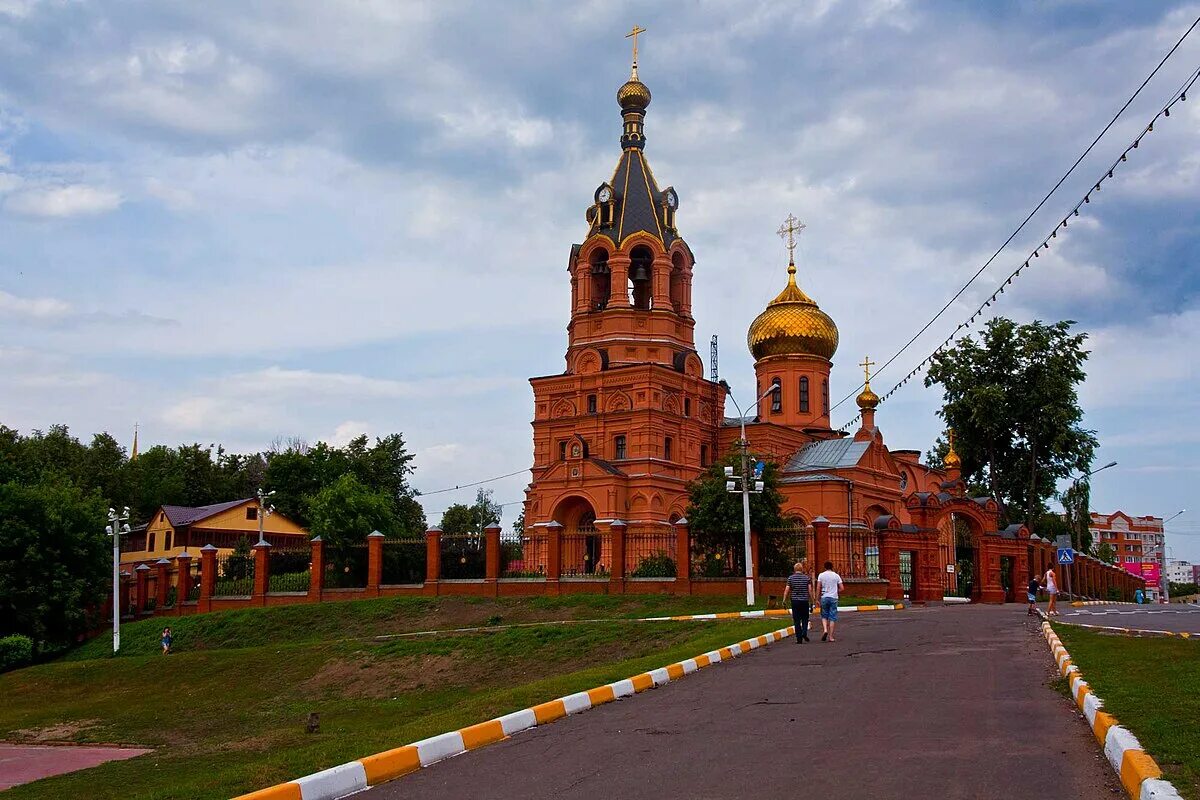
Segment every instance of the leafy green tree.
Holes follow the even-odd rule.
[[[366,486],[352,474],[345,474],[323,489],[310,502],[311,523],[310,530],[313,535],[319,535],[324,543],[326,552],[336,552],[344,551],[355,545],[363,543],[368,535],[375,530],[388,534],[394,534],[397,526],[390,499],[386,494]]]
[[[482,533],[483,529],[500,521],[501,507],[492,499],[493,491],[480,488],[477,493],[475,504],[468,505],[459,503],[452,505],[443,513],[440,526],[443,532],[449,535],[472,533]]]
[[[990,494],[1002,504],[1005,521],[1030,524],[1039,519],[1058,482],[1076,471],[1087,472],[1098,444],[1094,432],[1082,427],[1083,413],[1078,404],[1077,387],[1085,379],[1086,334],[1071,334],[1072,321],[1019,325],[1005,318],[995,318],[977,338],[968,336],[933,358],[925,381],[926,386],[941,385],[944,397],[940,415],[955,432],[955,448],[961,458],[964,480],[987,485]]]
[[[712,465],[688,486],[689,504],[685,512],[694,539],[700,546],[718,548],[740,546],[744,539],[742,498],[740,493],[727,491],[724,466],[732,466],[737,474],[741,471],[741,455],[735,452],[727,455]],[[779,490],[779,469],[773,462],[766,462],[763,474],[764,492],[750,495],[751,530],[760,531],[782,525],[784,520],[780,511],[783,497]]]
[[[106,505],[95,489],[86,494],[64,479],[48,478],[27,485],[11,481],[0,486],[0,636],[17,633],[31,637],[39,651],[68,645],[88,628],[89,615],[99,614],[109,586],[111,542],[105,535]]]
[[[512,527],[513,532],[520,535],[524,534],[526,525],[525,520],[525,511],[523,505],[517,517],[514,521]]]
[[[1109,542],[1101,542],[1096,549],[1096,556],[1102,561],[1111,565],[1116,563],[1118,557],[1116,551]]]

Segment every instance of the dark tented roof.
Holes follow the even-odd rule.
[[[643,231],[651,234],[663,242],[664,247],[668,247],[676,238],[675,234],[661,226],[659,212],[663,198],[655,179],[642,151],[637,148],[628,148],[622,153],[612,180],[614,198],[617,205],[614,224],[598,230],[617,244],[634,232]]]
[[[196,507],[192,507],[172,505],[165,505],[161,508],[173,526],[178,527],[189,525],[245,503],[254,498],[249,498]]]

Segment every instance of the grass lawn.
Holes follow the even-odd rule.
[[[681,659],[784,626],[779,619],[713,623],[635,623],[615,621],[581,625],[511,628],[495,632],[379,640],[373,634],[425,628],[440,620],[460,624],[471,613],[513,621],[540,617],[634,616],[722,609],[718,598],[588,597],[495,600],[399,598],[231,612],[172,619],[180,651],[166,658],[158,654],[155,633],[165,620],[148,620],[124,628],[122,657],[105,656],[100,639],[73,652],[69,657],[0,676],[0,738],[13,741],[45,740],[137,744],[155,747],[155,753],[9,789],[5,800],[36,798],[225,798]],[[304,721],[309,711],[321,713],[321,733],[305,734]]]
[[[1053,627],[1089,684],[1120,723],[1131,730],[1164,771],[1164,775],[1188,800],[1200,800],[1200,642],[1170,638],[1138,638],[1100,633],[1062,624]]]

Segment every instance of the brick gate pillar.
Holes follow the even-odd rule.
[[[322,598],[322,594],[324,586],[324,572],[323,541],[319,535],[310,539],[310,564],[309,568],[310,580],[307,599],[311,602],[319,602]]]
[[[177,614],[181,615],[183,606],[188,600],[193,584],[193,578],[191,570],[191,555],[185,551],[176,557],[177,579],[177,591],[176,608]]]
[[[217,567],[216,562],[217,548],[209,543],[201,548],[201,561],[200,594],[198,604],[198,612],[208,612],[212,610],[212,598],[214,593]]]
[[[130,616],[131,602],[134,602],[132,596],[133,583],[131,574],[125,570],[120,572],[120,613],[123,618]]]
[[[675,594],[691,594],[691,565],[690,524],[686,518],[682,518],[675,523],[676,544],[675,549],[676,575],[674,588]]]
[[[609,531],[610,551],[610,580],[609,593],[614,594],[623,594],[625,590],[626,532],[626,525],[621,519],[613,519],[606,523]]]
[[[162,613],[166,606],[169,592],[169,579],[170,561],[164,557],[159,559],[155,564],[156,578],[156,613]]]
[[[370,597],[379,597],[379,588],[382,582],[383,552],[384,533],[374,529],[367,537],[368,560],[367,581],[365,596]]]
[[[265,540],[255,544],[252,548],[254,563],[254,581],[252,597],[252,605],[266,605],[266,596],[269,590],[269,555],[271,547],[270,543]]]
[[[488,586],[489,593],[498,596],[498,582],[501,572],[501,527],[497,524],[492,524],[484,528],[485,546],[485,582]]]
[[[442,531],[437,525],[426,530],[426,573],[423,590],[424,594],[438,594],[438,587],[440,575],[441,545],[440,539]]]
[[[1004,603],[1006,599],[1004,590],[1000,581],[1000,563],[1001,553],[998,546],[1000,541],[998,536],[984,533],[978,537],[979,546],[978,555],[978,567],[980,574],[976,576],[975,583],[979,601],[986,603]]]
[[[815,573],[820,573],[823,569],[824,562],[830,559],[829,520],[823,516],[819,516],[812,520],[813,534],[813,552],[810,562]]]
[[[148,598],[147,593],[148,576],[150,569],[145,563],[139,565],[134,569],[135,577],[135,617],[140,614],[144,613]]]
[[[561,540],[563,525],[556,521],[552,521],[546,525],[547,536],[546,591],[548,595],[560,595],[561,553]]]

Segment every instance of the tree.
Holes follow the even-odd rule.
[[[336,553],[365,542],[366,537],[375,530],[388,534],[395,533],[396,523],[389,498],[383,493],[364,486],[353,474],[345,474],[317,494],[310,503],[311,523],[310,532],[315,536],[320,536],[327,551]]]
[[[461,503],[450,505],[443,514],[440,527],[446,535],[457,535],[471,533],[481,534],[483,529],[500,521],[501,507],[492,500],[493,491],[480,488],[477,492],[475,504],[467,505]]]
[[[63,478],[47,478],[27,485],[12,481],[0,485],[0,636],[16,633],[30,637],[39,651],[68,645],[88,628],[89,616],[100,614],[109,587],[111,542],[105,535],[106,505],[96,490],[86,494]]]
[[[739,474],[741,469],[741,453],[733,452],[713,464],[688,486],[689,504],[685,512],[694,539],[703,545],[719,548],[739,546],[744,540],[742,494],[727,491],[724,466],[732,466]],[[778,490],[779,474],[777,464],[767,461],[763,474],[764,492],[750,495],[751,530],[762,532],[768,528],[782,525],[784,521],[780,511],[784,496]]]
[[[1019,325],[1003,317],[991,320],[978,339],[967,337],[933,357],[925,382],[926,386],[941,385],[945,397],[939,414],[955,432],[955,449],[961,458],[964,481],[983,483],[1001,504],[1005,521],[1031,524],[1040,518],[1048,499],[1054,495],[1057,482],[1077,471],[1087,472],[1098,444],[1094,432],[1081,427],[1083,415],[1078,403],[1077,386],[1086,378],[1083,366],[1089,354],[1084,348],[1086,334],[1071,334],[1072,321]]]
[[[1111,565],[1116,564],[1118,556],[1115,550],[1111,544],[1107,542],[1101,542],[1096,549],[1096,556],[1102,561]]]
[[[512,526],[513,532],[519,535],[524,535],[526,526],[525,519],[525,511],[523,505],[517,517],[514,521]]]

